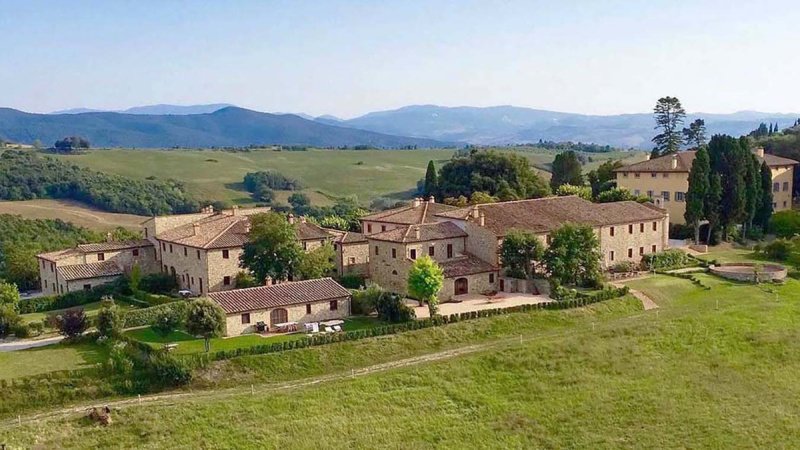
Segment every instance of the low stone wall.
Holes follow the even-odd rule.
[[[737,263],[728,263],[712,266],[709,268],[712,273],[721,277],[738,281],[749,282],[756,282],[756,277],[761,282],[779,281],[784,280],[787,276],[788,271],[785,267],[775,264]],[[755,273],[757,267],[759,268],[758,273]]]

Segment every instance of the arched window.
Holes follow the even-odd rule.
[[[284,323],[288,322],[288,314],[287,310],[282,308],[271,310],[270,315],[270,325],[274,327],[277,324]]]

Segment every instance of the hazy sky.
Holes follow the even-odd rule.
[[[775,112],[800,112],[800,7],[794,1],[653,1],[464,1],[361,0],[343,1],[156,1],[0,0],[0,105],[36,112],[78,107],[117,109],[152,103],[188,104],[226,102],[264,111],[328,113],[346,117],[413,104],[469,105],[482,106],[506,104],[564,111],[598,114],[650,111],[658,96],[677,95],[689,111],[726,112],[748,109]]]

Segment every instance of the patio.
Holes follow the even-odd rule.
[[[443,315],[458,314],[466,312],[500,308],[507,308],[522,305],[526,305],[552,302],[553,300],[546,296],[529,294],[500,292],[491,297],[485,295],[475,294],[468,294],[455,296],[453,301],[443,303],[439,304],[439,314]],[[414,310],[418,319],[429,317],[428,306],[420,306],[416,300],[407,299],[406,304]]]

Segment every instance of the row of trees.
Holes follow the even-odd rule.
[[[69,154],[81,150],[85,150],[90,148],[90,142],[85,138],[77,136],[69,136],[55,142],[52,150],[55,152]]]
[[[695,231],[695,241],[699,242],[700,221],[708,221],[709,225],[706,239],[710,244],[715,230],[721,231],[723,239],[727,239],[728,232],[733,225],[741,224],[745,235],[755,227],[766,230],[773,207],[772,184],[771,171],[765,162],[760,161],[749,149],[749,145],[746,137],[739,139],[724,135],[714,135],[706,148],[702,147],[698,150],[689,175],[689,187],[687,192],[685,218],[687,224],[691,224]]]
[[[248,173],[244,176],[243,183],[245,189],[251,193],[256,201],[267,203],[272,203],[274,196],[274,190],[287,190],[291,191],[300,190],[304,188],[303,184],[300,180],[286,176],[273,170],[261,171]]]

